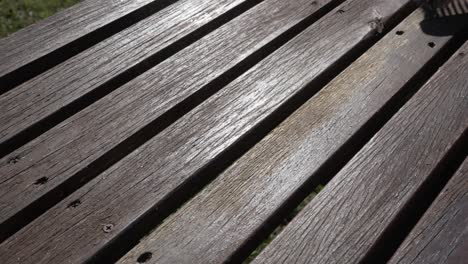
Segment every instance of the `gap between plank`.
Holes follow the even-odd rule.
[[[333,0],[318,10],[277,37],[230,69],[175,106],[131,136],[116,146],[105,154],[52,190],[38,199],[9,219],[0,225],[0,243],[2,242],[72,193],[94,178],[121,159],[139,147],[183,116],[188,112],[211,96],[282,46],[344,1],[345,0]],[[219,18],[213,22],[217,24],[231,20],[237,15],[245,11],[264,0],[255,0],[255,4],[244,5],[241,9],[232,10],[226,13],[227,17]],[[213,25],[204,25],[208,27],[200,30],[206,31],[215,29]],[[227,166],[231,163],[229,162],[222,166]],[[0,153],[0,157],[7,154]],[[180,45],[183,45],[183,38]],[[196,33],[197,36],[202,33]],[[259,137],[255,142],[261,139]]]
[[[136,245],[140,239],[157,227],[170,215],[187,202],[211,182],[223,171],[244,154],[303,104],[371,47],[388,32],[417,8],[414,4],[409,4],[389,19],[384,31],[365,41],[349,51],[327,70],[322,73],[297,94],[291,98],[282,106],[261,122],[250,132],[242,136],[240,140],[221,154],[211,163],[201,170],[193,177],[173,191],[168,197],[159,203],[157,208],[152,208],[130,226],[91,259],[90,263],[109,263],[117,261]],[[246,259],[261,241],[268,236],[281,221],[284,217],[280,217],[274,225],[266,224],[269,228],[269,232],[259,232],[235,253],[230,258],[226,263],[239,263]],[[359,139],[349,140],[346,146],[357,144]],[[336,160],[334,163],[328,162],[328,167],[335,169],[337,165]],[[299,204],[305,197],[300,199],[294,195],[295,205]],[[376,122],[365,126],[368,132]],[[345,151],[338,151],[339,155],[346,155]],[[314,182],[312,186],[316,187],[321,182]],[[286,211],[283,206],[279,211]],[[299,191],[303,194],[311,192]],[[346,154],[351,157],[353,152]],[[389,113],[382,113],[383,117]],[[350,146],[344,149],[351,149]]]
[[[318,177],[309,177],[312,179],[319,179],[321,180],[308,181],[280,207],[256,234],[237,252],[233,256],[231,263],[250,263],[254,258],[250,255],[255,252],[257,256],[279,233],[273,236],[271,235],[278,227],[287,225],[292,219],[286,221],[295,210],[295,215],[300,212],[299,208],[311,201],[304,202],[309,196],[313,195],[316,190],[317,186],[326,185],[354,156],[400,109],[432,76],[464,43],[464,39],[455,37],[442,49],[415,75],[402,87],[394,97],[385,104],[377,114],[373,117],[355,134],[326,162],[321,166],[317,172]],[[384,252],[379,251],[366,263],[385,263],[391,256],[387,256],[378,259],[374,256],[383,256]],[[397,237],[382,242],[381,249],[387,248],[390,243]],[[404,237],[395,245],[396,248],[392,247],[390,253],[395,252]],[[401,228],[407,224],[398,224],[397,230],[403,229]],[[269,240],[268,244],[264,243]]]
[[[416,192],[414,197],[408,202],[398,214],[394,221],[392,221],[376,242],[362,261],[363,264],[380,263],[387,263],[402,243],[443,189],[462,164],[468,154],[468,130],[465,130],[463,134],[455,143],[439,163],[434,170]]]
[[[127,28],[169,6],[176,2],[178,0],[156,0],[120,18],[115,20],[104,26],[65,45],[5,75],[0,77],[0,82],[2,85],[0,88],[0,95],[57,65],[109,37]]]
[[[300,204],[295,207],[292,211],[287,212],[287,216],[279,217],[278,221],[280,221],[275,227],[273,224],[269,227],[274,229],[269,233],[267,237],[256,243],[260,243],[247,257],[247,258],[242,261],[242,264],[246,264],[251,263],[256,256],[269,245],[269,243],[275,239],[281,232],[292,220],[309,202],[313,200],[313,198],[325,187],[320,184],[315,186],[314,190],[300,202]]]
[[[251,0],[242,3],[199,28],[193,32],[183,37],[167,47],[157,52],[99,86],[52,114],[35,123],[17,134],[0,145],[0,158],[2,158],[41,135],[61,122],[72,116],[130,81],[164,61],[183,49],[199,40],[215,30],[263,1],[264,0]]]

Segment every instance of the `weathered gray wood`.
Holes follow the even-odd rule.
[[[346,12],[333,11],[206,101],[172,125],[34,221],[29,225],[0,245],[2,262],[19,258],[23,261],[46,262],[79,261],[91,256],[109,241],[116,238],[123,231],[164,198],[168,198],[173,191],[252,129],[265,118],[327,69],[331,69],[340,58],[378,32],[390,17],[404,8],[409,1],[403,0],[389,2],[353,0],[339,7]],[[56,166],[46,162],[50,155],[40,163],[29,163],[29,172],[25,173],[14,165],[23,166],[25,161],[51,153],[48,147],[61,146],[60,142],[44,145],[43,154],[33,155],[23,150],[17,153],[22,158],[15,163],[1,166],[3,171],[14,171],[6,185],[27,180],[33,182],[27,175],[51,175],[49,181],[44,185],[24,189],[20,194],[27,195],[33,191],[36,197],[42,191],[38,188],[48,188],[69,176],[69,172],[77,169],[96,157],[95,153],[106,146],[101,143],[91,152],[82,151],[84,145],[88,144],[85,136],[74,142],[80,153],[81,163],[75,163],[79,159],[72,157],[72,145],[63,147],[70,149],[69,155],[60,155],[64,160],[55,161]],[[141,122],[148,122],[150,109],[159,106],[151,101],[139,101],[128,108],[118,108],[118,104],[127,104],[128,98],[114,94],[110,103],[102,105],[119,110],[107,115],[108,110],[104,107],[92,112],[89,117],[77,121],[70,134],[82,127],[89,128],[91,143],[105,136],[109,140],[115,140],[123,131],[131,130]],[[275,5],[283,5],[289,22],[294,19],[289,16],[294,13],[302,13],[304,9],[317,10],[311,3],[277,1]],[[94,120],[103,120],[100,129],[106,126],[113,128],[107,135],[95,130],[95,125],[87,126]],[[283,8],[268,8],[269,18],[274,14],[281,14]],[[75,208],[66,208],[75,199],[81,199],[81,205]],[[253,22],[243,25],[236,31],[246,33]],[[103,230],[103,224],[112,225],[112,230]],[[271,23],[281,21],[283,16],[273,18]],[[195,63],[201,63],[204,56],[192,56],[200,59]],[[10,196],[9,200],[14,202],[20,199]],[[56,167],[69,166],[67,171]],[[178,94],[180,90],[174,89],[174,94]],[[223,46],[231,43],[224,41]],[[97,119],[103,115],[105,119]],[[60,135],[66,134],[61,130]],[[13,210],[8,208],[7,213]]]
[[[468,52],[467,42],[450,60],[372,139],[324,188],[252,263],[359,263],[365,256],[380,236],[414,195],[456,141],[468,129],[468,84],[465,79],[468,74],[468,57],[460,54]]]
[[[319,5],[304,5],[308,0],[289,2],[278,0],[269,0],[264,2],[187,48],[95,103],[0,161],[0,194],[0,224],[58,185],[63,182],[149,123],[162,115],[169,109],[188,97],[273,39],[309,15],[317,11],[326,1]],[[33,184],[39,179],[47,176],[48,182],[42,185]],[[17,162],[9,162],[17,158]]]
[[[17,69],[43,56],[108,24],[131,13],[132,12],[146,6],[152,2],[162,0],[143,0],[121,1],[97,0],[85,0],[75,5],[44,20],[23,29],[7,37],[0,40],[0,77],[12,72]]]
[[[466,263],[468,256],[468,159],[466,159],[462,165],[441,193],[403,243],[390,261],[389,263],[422,263],[426,264],[435,263]]]
[[[124,263],[134,263],[144,251],[153,254],[150,262],[167,263],[221,263],[227,259],[253,235],[284,203],[296,191],[311,177],[317,178],[316,172],[335,153],[394,97],[411,78],[449,41],[451,37],[429,37],[421,31],[419,23],[424,19],[424,12],[416,11],[316,95],[307,102],[285,121],[223,173],[211,184],[164,222],[162,226],[146,237],[119,262]],[[434,49],[424,47],[430,40],[438,43]],[[400,36],[395,32],[405,32]]]
[[[10,139],[18,133],[56,112],[87,93],[95,89],[151,56],[169,46],[178,40],[243,2],[246,0],[201,0],[197,1],[187,0],[181,0],[146,19],[60,64],[55,67],[0,96],[0,123],[2,127],[0,134],[0,144]]]

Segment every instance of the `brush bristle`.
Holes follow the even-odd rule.
[[[443,17],[468,14],[468,0],[417,0],[418,3],[423,6],[423,8],[431,12],[435,16],[439,17]]]

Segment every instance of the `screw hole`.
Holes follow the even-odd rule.
[[[42,177],[41,179],[40,177],[37,181],[36,179],[35,185],[42,185],[48,182],[49,179],[46,177]]]
[[[395,32],[397,33],[395,34],[399,35],[403,35],[404,33],[405,32],[400,30]]]
[[[436,46],[434,42],[429,42],[428,45],[430,48],[434,48]]]
[[[459,55],[460,56],[462,57],[466,55],[465,54],[464,52],[460,52]]]
[[[312,6],[316,6],[317,4],[317,2],[316,1],[312,1],[311,4]]]
[[[74,208],[78,207],[81,203],[81,201],[79,200],[76,200],[72,201],[70,204],[69,202],[68,208]]]
[[[152,253],[150,252],[146,252],[142,254],[137,258],[137,262],[140,263],[144,263],[148,261],[152,258]]]

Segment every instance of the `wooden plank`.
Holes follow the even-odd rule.
[[[451,59],[372,139],[324,188],[252,263],[360,263],[392,221],[426,181],[439,162],[468,128],[468,86],[466,80],[468,73],[468,57],[459,55],[468,51],[468,42]]]
[[[26,65],[46,56],[50,53],[62,48],[75,41],[80,41],[90,34],[95,34],[93,38],[100,38],[104,35],[108,34],[116,29],[123,29],[122,25],[130,24],[138,21],[138,17],[146,17],[148,13],[157,11],[166,6],[174,2],[170,0],[145,0],[123,1],[93,0],[85,0],[52,16],[37,23],[27,27],[9,36],[0,40],[0,79]],[[95,40],[90,39],[80,44],[86,46]],[[94,33],[99,32],[99,36]]]
[[[444,189],[403,243],[390,261],[389,263],[423,263],[427,264],[432,263],[465,263],[468,255],[468,160],[466,158],[463,164],[452,178]]]
[[[195,2],[191,0],[182,0],[174,4],[144,20],[64,62],[8,92],[0,96],[0,122],[2,126],[0,133],[0,144],[5,143],[20,132],[62,109],[73,102],[96,89],[105,90],[103,86],[131,68],[151,63],[146,60],[175,43],[179,40],[242,3],[247,1],[243,0],[200,0]]]
[[[312,178],[319,180],[319,171],[337,152],[344,152],[341,148],[367,124],[379,117],[379,113],[386,111],[384,106],[398,95],[405,84],[439,51],[447,44],[451,37],[429,37],[420,30],[420,22],[424,20],[424,12],[417,10],[336,78],[331,82],[223,173],[199,194],[166,220],[159,228],[147,236],[119,262],[124,263],[134,263],[145,251],[152,254],[152,261],[160,263],[221,263],[227,260],[255,234],[306,181]],[[432,40],[438,45],[433,50],[425,45]]]
[[[268,57],[139,148],[87,184],[0,245],[1,260],[19,259],[26,261],[34,259],[35,263],[52,261],[56,262],[81,260],[94,254],[107,243],[111,241],[116,242],[126,229],[138,223],[143,215],[155,209],[165,199],[169,198],[175,189],[180,188],[202,169],[282,105],[293,96],[299,94],[311,82],[327,69],[331,69],[342,57],[379,31],[376,20],[384,26],[388,19],[404,8],[410,2],[405,0],[387,2],[366,0],[345,1],[340,7],[345,13],[335,10],[304,31]],[[82,203],[74,209],[66,207],[78,198]],[[312,5],[294,1],[302,10]],[[111,229],[103,230],[102,224],[107,224]],[[125,121],[130,122],[136,118],[128,117]],[[60,179],[63,173],[55,177]]]
[[[105,166],[105,162],[99,161],[93,171],[88,170],[85,174],[74,176],[123,141],[150,123],[156,120],[179,103],[195,93],[206,90],[205,86],[280,35],[301,21],[320,10],[329,0],[316,5],[305,4],[310,0],[288,2],[277,0],[267,0],[202,39],[193,45],[183,50],[97,102],[8,156],[0,160],[0,183],[0,223],[3,223],[67,180],[73,177],[79,178],[86,177]],[[109,159],[113,159],[120,154],[110,155]],[[127,148],[134,147],[131,143]],[[197,97],[204,96],[197,93]],[[3,228],[4,232],[10,229]]]
[[[62,47],[110,24],[123,18],[127,17],[133,12],[147,8],[151,6],[163,4],[170,2],[163,0],[147,0],[125,1],[91,0],[85,0],[71,7],[37,23],[27,27],[7,37],[0,40],[0,78]]]

